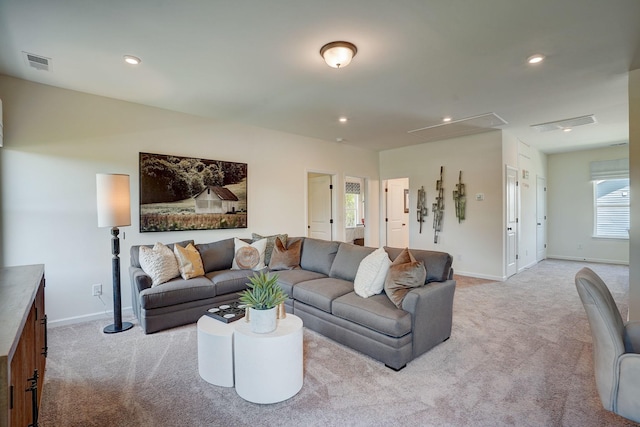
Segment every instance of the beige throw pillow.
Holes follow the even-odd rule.
[[[180,273],[176,259],[171,249],[158,241],[152,248],[145,246],[140,246],[139,251],[139,257],[140,265],[144,272],[152,278],[152,288],[179,276]]]
[[[174,252],[182,278],[186,280],[194,277],[203,276],[205,273],[202,260],[199,252],[193,244],[190,243],[184,248],[178,244],[174,244]]]
[[[391,262],[384,248],[379,248],[365,257],[360,263],[354,281],[354,290],[356,294],[364,298],[378,294],[382,292]]]
[[[280,239],[276,239],[274,247],[269,265],[269,269],[274,271],[281,270],[291,270],[299,267],[302,243],[302,240],[297,240],[291,243],[287,249]]]
[[[426,270],[422,261],[417,261],[408,249],[409,248],[405,248],[392,263],[386,278],[384,286],[385,292],[389,298],[398,308],[402,308],[402,303],[407,293],[413,288],[424,286],[426,278]]]

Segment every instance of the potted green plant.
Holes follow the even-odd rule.
[[[252,331],[256,333],[269,333],[276,329],[277,306],[286,300],[287,296],[277,282],[278,278],[278,274],[270,274],[261,272],[249,278],[248,289],[240,293],[240,302],[249,308],[249,317]]]

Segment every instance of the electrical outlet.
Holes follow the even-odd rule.
[[[95,296],[101,296],[102,294],[102,285],[100,284],[93,284],[92,287],[92,295]]]

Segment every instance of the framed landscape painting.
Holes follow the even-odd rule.
[[[247,228],[247,163],[241,163],[148,153],[140,153],[139,162],[140,192],[140,232],[198,230],[240,228]]]

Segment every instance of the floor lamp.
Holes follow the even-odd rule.
[[[120,284],[121,278],[120,269],[118,227],[131,225],[130,212],[130,191],[129,176],[121,174],[96,174],[97,194],[98,227],[111,227],[112,240],[112,267],[114,323],[104,328],[104,333],[118,333],[132,328],[132,323],[122,322],[121,305],[121,288]]]

